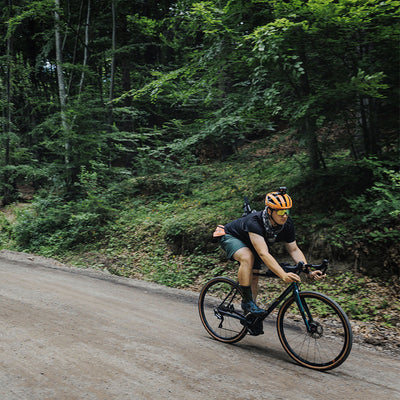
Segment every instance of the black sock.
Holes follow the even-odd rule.
[[[243,302],[247,303],[248,302],[253,300],[251,288],[251,286],[244,286],[240,285],[241,290],[243,295]]]

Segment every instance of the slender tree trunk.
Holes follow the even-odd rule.
[[[305,119],[300,130],[305,137],[307,142],[309,155],[310,159],[310,167],[314,170],[318,170],[321,166],[321,161],[323,163],[322,155],[319,148],[318,142],[316,125],[314,117],[306,116],[305,115]],[[302,62],[304,68],[304,72],[301,76],[299,80],[299,88],[298,93],[299,99],[303,100],[307,98],[311,95],[314,95],[312,86],[308,77],[308,64],[307,53],[304,47],[304,44],[301,44],[300,49],[300,59]]]
[[[61,119],[62,129],[65,136],[65,163],[68,171],[70,160],[70,155],[69,128],[66,114],[67,102],[66,90],[62,62],[61,40],[60,31],[60,16],[59,12],[60,6],[60,0],[55,0],[55,10],[54,14],[55,18],[55,39],[56,51],[57,73],[58,84],[60,105],[61,109]],[[68,182],[68,176],[67,179]]]
[[[81,24],[84,0],[81,0],[81,2],[79,10],[78,27],[76,31],[75,37],[74,48],[72,55],[72,63],[74,66],[76,62],[77,46],[78,48],[79,37],[81,29]],[[74,76],[73,71],[71,71],[68,84],[67,87],[67,96],[69,96],[69,91],[71,90],[72,86],[73,78]],[[64,44],[62,48],[63,50],[64,46]],[[68,0],[68,4],[69,6],[69,2]]]
[[[7,66],[7,84],[6,82],[7,90],[7,105],[5,130],[6,134],[5,143],[5,165],[9,165],[10,161],[10,140],[12,120],[12,100],[11,102],[12,95],[12,65],[11,54],[12,40],[11,36],[7,36],[7,48],[6,52]],[[11,11],[12,5],[11,0],[9,0],[8,4],[9,10],[11,16]]]
[[[111,4],[112,12],[112,54],[111,63],[110,82],[109,95],[109,99],[110,103],[113,100],[114,96],[114,91],[115,69],[115,62],[116,40],[116,16],[115,5],[115,1],[113,0]]]
[[[360,120],[361,128],[363,135],[365,154],[370,155],[375,155],[379,153],[377,141],[376,116],[376,110],[375,103],[374,99],[367,97],[360,97],[359,103],[360,105]]]
[[[125,94],[131,90],[131,78],[130,76],[131,58],[124,55],[119,57],[119,61],[121,74],[121,84],[122,90]],[[131,33],[128,28],[128,21],[126,15],[122,15],[119,19],[119,23],[121,27],[120,34],[121,38],[120,39],[122,46],[127,46],[129,43],[131,37]],[[125,107],[130,107],[132,104],[132,96],[125,96],[123,103]],[[129,121],[126,121],[125,128],[129,131]]]
[[[365,155],[376,155],[379,153],[378,140],[378,136],[376,120],[377,111],[376,108],[376,100],[370,96],[360,95],[359,98],[359,109],[360,117],[359,119],[363,143],[363,150]],[[369,55],[373,49],[373,44],[369,43],[365,40],[365,32],[361,31],[358,39],[360,43],[358,49],[359,54],[358,56],[359,60],[368,59]],[[354,68],[354,69],[356,73],[356,68]]]
[[[3,112],[4,120],[3,118],[4,146],[4,162],[5,166],[9,166],[11,161],[10,150],[10,142],[12,127],[12,110],[13,106],[12,97],[13,96],[12,89],[12,76],[13,72],[12,65],[13,67],[12,58],[12,36],[8,33],[6,43],[6,108]],[[3,170],[2,178],[4,185],[0,185],[3,206],[13,201],[15,189],[15,183],[11,181],[8,169]],[[12,0],[8,0],[8,18],[11,18],[13,6]]]
[[[85,76],[85,69],[87,65],[88,59],[89,36],[89,25],[90,19],[91,5],[90,0],[88,0],[87,10],[87,14],[85,28],[85,46],[84,51],[83,68],[81,76],[81,78],[79,86],[79,98],[81,94],[82,93],[84,80]]]
[[[321,152],[320,151],[316,133],[316,128],[314,123],[307,118],[306,119],[302,128],[302,135],[305,136],[307,141],[310,160],[310,166],[313,170],[317,170],[321,168],[321,163],[324,165]]]
[[[108,112],[107,114],[109,127],[110,132],[112,130],[113,120],[113,106],[112,101],[114,98],[115,74],[116,64],[116,59],[115,55],[116,47],[116,15],[115,0],[112,0],[111,4],[112,18],[112,32],[111,55],[110,78],[110,82],[107,108]],[[111,152],[110,150],[108,160],[108,165],[111,169]],[[105,68],[107,71],[107,64],[108,63],[104,62]],[[102,87],[100,92],[103,93]],[[102,82],[99,84],[102,85]]]

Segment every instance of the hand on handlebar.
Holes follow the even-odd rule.
[[[316,271],[313,271],[308,274],[308,278],[312,280],[320,280],[325,278],[326,276],[326,274],[323,274],[322,271],[318,270],[314,270]]]
[[[296,274],[291,272],[287,273],[286,273],[284,277],[282,279],[285,283],[300,282],[301,282],[301,278]]]

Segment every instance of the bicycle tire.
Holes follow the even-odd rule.
[[[300,296],[302,304],[308,307],[312,316],[312,320],[310,324],[312,328],[312,333],[308,332],[305,324],[300,313],[299,308],[293,296],[287,299],[279,310],[277,321],[278,336],[283,347],[290,357],[301,365],[315,370],[326,371],[337,367],[345,361],[351,352],[353,338],[351,326],[347,316],[341,308],[335,301],[324,295],[317,292],[300,292]]]
[[[225,277],[216,277],[207,282],[201,290],[198,303],[199,314],[202,323],[208,333],[216,340],[226,343],[234,343],[240,341],[247,333],[247,328],[241,324],[240,317],[244,317],[241,308],[242,294],[238,284],[234,281]]]

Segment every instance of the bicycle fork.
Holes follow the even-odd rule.
[[[315,329],[312,329],[313,318],[309,309],[306,302],[301,299],[298,285],[294,283],[293,288],[293,295],[296,303],[298,307],[303,320],[306,326],[307,330],[307,332],[311,335],[315,334]]]

